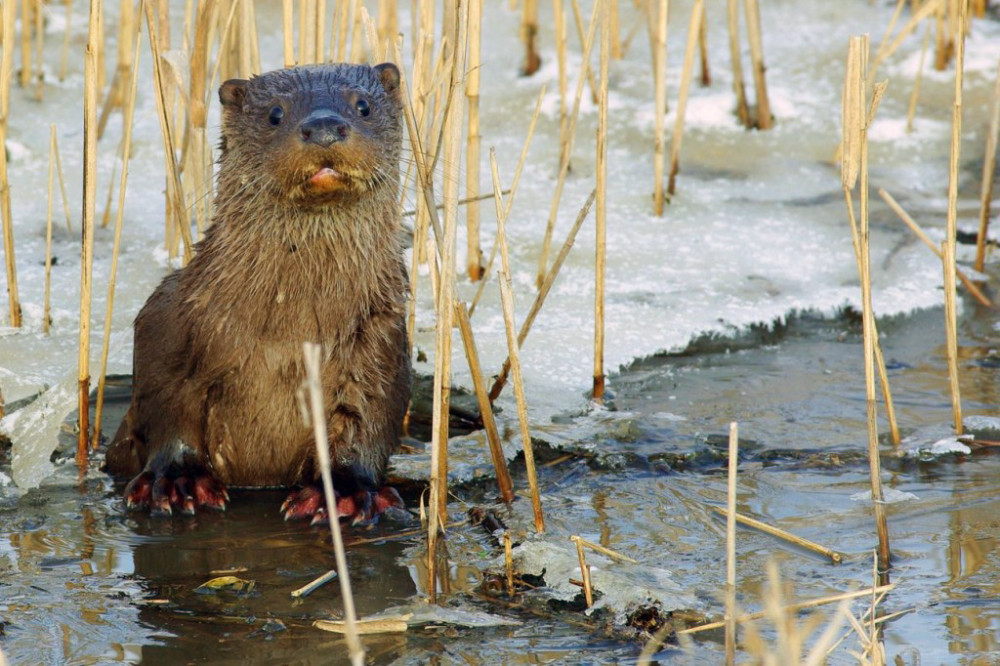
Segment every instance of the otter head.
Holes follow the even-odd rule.
[[[220,179],[238,178],[234,186],[254,197],[269,195],[303,206],[322,205],[346,201],[380,187],[398,188],[401,129],[400,74],[394,63],[386,63],[375,66],[344,64],[302,66],[263,74],[247,80],[237,79],[224,82],[219,91],[223,112]]]

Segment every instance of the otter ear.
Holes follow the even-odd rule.
[[[241,109],[245,100],[247,88],[249,81],[241,79],[231,79],[223,83],[219,90],[220,101],[224,107],[233,107],[236,109]]]
[[[399,89],[400,85],[400,73],[395,64],[387,62],[377,65],[374,68],[384,90],[391,95],[395,96]]]

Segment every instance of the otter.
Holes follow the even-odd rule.
[[[408,286],[399,209],[399,165],[402,141],[400,75],[395,64],[373,66],[344,64],[301,66],[221,84],[222,124],[215,215],[189,264],[163,279],[134,321],[134,385],[131,405],[107,452],[105,469],[116,478],[131,479],[124,491],[126,507],[163,515],[227,507],[227,487],[294,487],[281,509],[286,519],[327,520],[312,432],[304,423],[296,396],[305,376],[301,343],[309,341],[323,345],[322,383],[338,515],[355,523],[371,523],[390,506],[403,506],[397,491],[384,484],[389,455],[398,445],[410,393],[410,368],[404,316]]]

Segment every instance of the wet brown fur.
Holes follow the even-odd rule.
[[[406,283],[398,205],[401,132],[398,72],[393,66],[324,65],[283,70],[222,85],[223,119],[215,218],[189,265],[165,278],[141,310],[135,322],[134,389],[131,407],[106,455],[106,469],[117,477],[131,477],[154,466],[189,461],[205,465],[224,484],[239,486],[288,486],[318,479],[311,430],[304,425],[296,396],[304,378],[302,342],[320,342],[324,351],[322,379],[333,467],[344,492],[378,487],[383,481],[388,457],[397,444],[411,385],[404,318]],[[297,127],[315,109],[332,109],[346,121],[347,137],[327,148],[304,141]],[[327,187],[311,187],[308,179],[326,166],[345,176]],[[268,115],[278,105],[284,110],[280,125],[273,126]],[[362,118],[357,103],[363,97],[371,113]]]

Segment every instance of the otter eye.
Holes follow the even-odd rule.
[[[271,125],[275,126],[279,125],[284,117],[285,113],[281,106],[275,106],[270,110],[269,114],[268,119]]]
[[[363,117],[369,116],[371,111],[369,103],[365,99],[361,98],[356,101],[355,107],[358,113]]]

